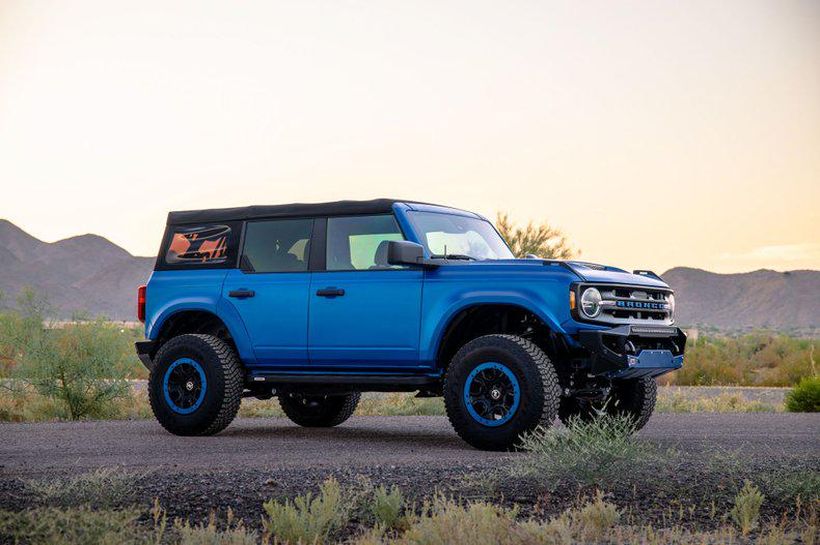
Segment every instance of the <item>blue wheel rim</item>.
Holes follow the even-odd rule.
[[[515,414],[520,403],[521,393],[518,380],[512,371],[505,365],[495,362],[487,362],[479,365],[472,370],[464,384],[463,399],[468,412],[473,419],[483,425],[491,427],[501,426],[509,421]]]
[[[203,401],[207,390],[207,380],[203,369],[198,362],[190,358],[180,358],[172,363],[165,372],[162,386],[164,398],[170,409],[175,413],[184,415],[193,413],[199,408]]]

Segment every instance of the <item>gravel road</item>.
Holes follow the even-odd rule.
[[[184,438],[167,434],[155,421],[107,421],[72,423],[0,424],[0,476],[15,477],[83,471],[101,467],[119,466],[133,470],[162,468],[174,472],[199,472],[232,470],[321,469],[379,467],[397,468],[462,466],[466,464],[483,465],[514,454],[481,452],[470,448],[457,437],[445,417],[354,417],[342,426],[330,429],[302,429],[283,419],[237,419],[226,431],[215,437]],[[746,454],[760,458],[816,460],[820,457],[820,415],[802,414],[656,414],[641,434],[648,440],[686,452],[708,449],[741,450]]]

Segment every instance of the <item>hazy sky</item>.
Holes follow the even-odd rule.
[[[546,219],[565,230],[585,259],[661,271],[679,264],[726,272],[820,267],[820,2],[775,0],[595,2],[292,1],[227,2],[0,1],[0,214],[45,241],[90,232],[102,234],[139,256],[155,254],[168,210],[389,196],[448,204],[492,215],[503,209],[520,221]]]

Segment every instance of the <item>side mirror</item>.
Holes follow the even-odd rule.
[[[425,266],[429,264],[425,262],[424,255],[424,251],[423,246],[417,243],[409,241],[389,241],[387,251],[387,262],[391,265],[406,265]]]

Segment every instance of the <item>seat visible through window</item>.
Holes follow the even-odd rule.
[[[387,262],[387,247],[389,241],[400,240],[404,238],[395,219],[392,215],[380,215],[376,216],[357,216],[333,218],[328,218],[327,231],[327,245],[326,262],[327,270],[353,270],[386,269],[395,268]]]
[[[255,221],[247,223],[242,263],[243,267],[252,272],[298,272],[307,271],[310,241],[313,224],[313,219],[295,219],[287,220]]]

